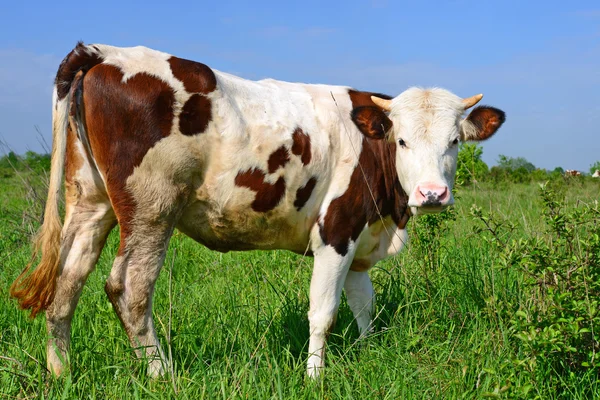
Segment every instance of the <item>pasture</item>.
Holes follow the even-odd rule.
[[[409,221],[412,245],[395,258],[379,263],[371,272],[377,296],[375,334],[360,340],[350,309],[343,299],[335,329],[330,335],[324,380],[314,382],[306,379],[308,292],[312,258],[282,251],[217,253],[207,250],[178,232],[174,236],[156,288],[154,314],[161,341],[175,368],[161,380],[146,378],[145,363],[137,360],[103,289],[118,247],[118,232],[113,231],[97,265],[84,290],[72,324],[71,374],[56,381],[45,369],[45,325],[43,316],[30,320],[7,295],[9,286],[29,260],[29,236],[38,224],[44,192],[40,177],[32,172],[0,176],[0,398],[120,399],[125,398],[187,399],[348,398],[364,399],[505,398],[597,398],[600,394],[596,353],[598,347],[597,284],[586,279],[600,275],[597,202],[600,182],[588,177],[556,180],[544,205],[537,184],[480,184],[458,189],[458,196],[452,216]],[[555,267],[554,279],[537,286],[530,281],[547,260],[555,260],[566,269],[580,262],[587,295],[577,299],[576,282],[565,288],[559,284],[560,268]],[[550,299],[562,291],[590,315],[581,316],[562,307],[554,325],[540,326],[549,310],[562,305]],[[571,236],[569,251],[543,258],[537,252],[525,261],[519,257],[536,248],[531,241],[547,242],[562,250],[560,239]],[[557,240],[548,222],[563,219],[568,227]],[[564,192],[566,204],[552,208],[552,199],[559,202]],[[549,328],[558,333],[543,337]],[[539,339],[549,337],[549,344]]]

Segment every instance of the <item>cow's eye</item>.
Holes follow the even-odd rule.
[[[399,139],[398,142],[401,147],[406,147],[406,144],[404,140],[403,139]]]
[[[452,141],[452,145],[457,145],[459,141],[459,139],[457,138]]]

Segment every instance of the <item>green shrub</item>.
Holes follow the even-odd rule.
[[[467,186],[472,183],[476,183],[484,178],[488,173],[488,167],[482,159],[483,149],[478,144],[463,143],[460,147],[457,160],[457,169],[455,181],[456,186]]]
[[[511,394],[517,398],[536,397],[538,385],[553,386],[558,396],[568,398],[570,380],[590,374],[597,377],[600,372],[600,315],[598,311],[600,295],[600,211],[597,201],[592,204],[581,203],[568,207],[564,199],[565,185],[559,186],[546,184],[540,186],[540,195],[544,210],[542,216],[547,227],[546,232],[538,232],[517,240],[510,240],[510,222],[493,215],[483,213],[480,208],[473,207],[471,213],[479,223],[475,231],[498,250],[496,266],[506,271],[516,269],[522,273],[521,289],[523,293],[520,299],[505,299],[493,303],[492,313],[496,313],[509,323],[512,343],[515,347],[514,358],[509,361],[509,367],[513,369]],[[519,387],[515,382],[523,380],[523,373],[528,377],[529,385]]]
[[[48,172],[50,169],[50,154],[39,154],[32,151],[28,151],[23,155],[18,155],[11,151],[0,158],[0,176],[6,178],[13,176],[17,172],[25,172],[23,171],[33,172],[37,174],[44,172]]]
[[[51,161],[49,154],[39,154],[35,152],[31,151],[27,151],[22,159],[24,164],[32,170],[36,172],[50,171],[50,167]]]

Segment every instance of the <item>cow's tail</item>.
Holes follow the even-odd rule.
[[[62,221],[59,209],[65,162],[67,132],[69,121],[69,112],[72,99],[72,87],[75,80],[81,83],[83,73],[103,61],[100,52],[96,46],[86,46],[80,42],[63,60],[58,70],[55,82],[52,103],[52,133],[53,139],[52,146],[50,179],[42,226],[34,237],[32,257],[28,265],[12,284],[10,290],[11,297],[15,297],[22,309],[30,309],[32,318],[36,316],[39,312],[47,309],[54,299],[57,278],[59,274]],[[31,271],[36,262],[40,258],[36,268]]]

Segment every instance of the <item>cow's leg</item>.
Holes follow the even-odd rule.
[[[315,377],[319,375],[324,364],[325,341],[328,334],[332,328],[336,318],[342,290],[353,254],[353,245],[345,255],[339,255],[333,247],[324,245],[314,250],[314,268],[311,280],[310,291],[310,309],[308,314],[310,327],[309,354],[307,365],[308,376]]]
[[[149,363],[148,374],[153,377],[161,376],[166,368],[166,359],[157,338],[152,316],[152,298],[155,284],[164,260],[170,237],[173,231],[174,221],[164,221],[160,222],[136,221],[132,231],[121,237],[121,245],[109,277],[105,286],[105,290],[139,358],[147,357]]]
[[[47,361],[48,369],[56,375],[60,375],[64,369],[70,342],[71,321],[83,287],[89,274],[93,270],[110,231],[115,225],[116,219],[108,200],[92,202],[86,204],[70,205],[67,197],[67,209],[65,222],[62,233],[62,239],[60,251],[61,257],[60,273],[57,279],[54,299],[46,312],[46,320],[49,339],[47,345]]]
[[[367,271],[354,271],[350,270],[347,275],[344,287],[348,303],[353,313],[357,323],[361,337],[366,335],[372,331],[372,314],[374,309],[375,295],[370,278]]]

